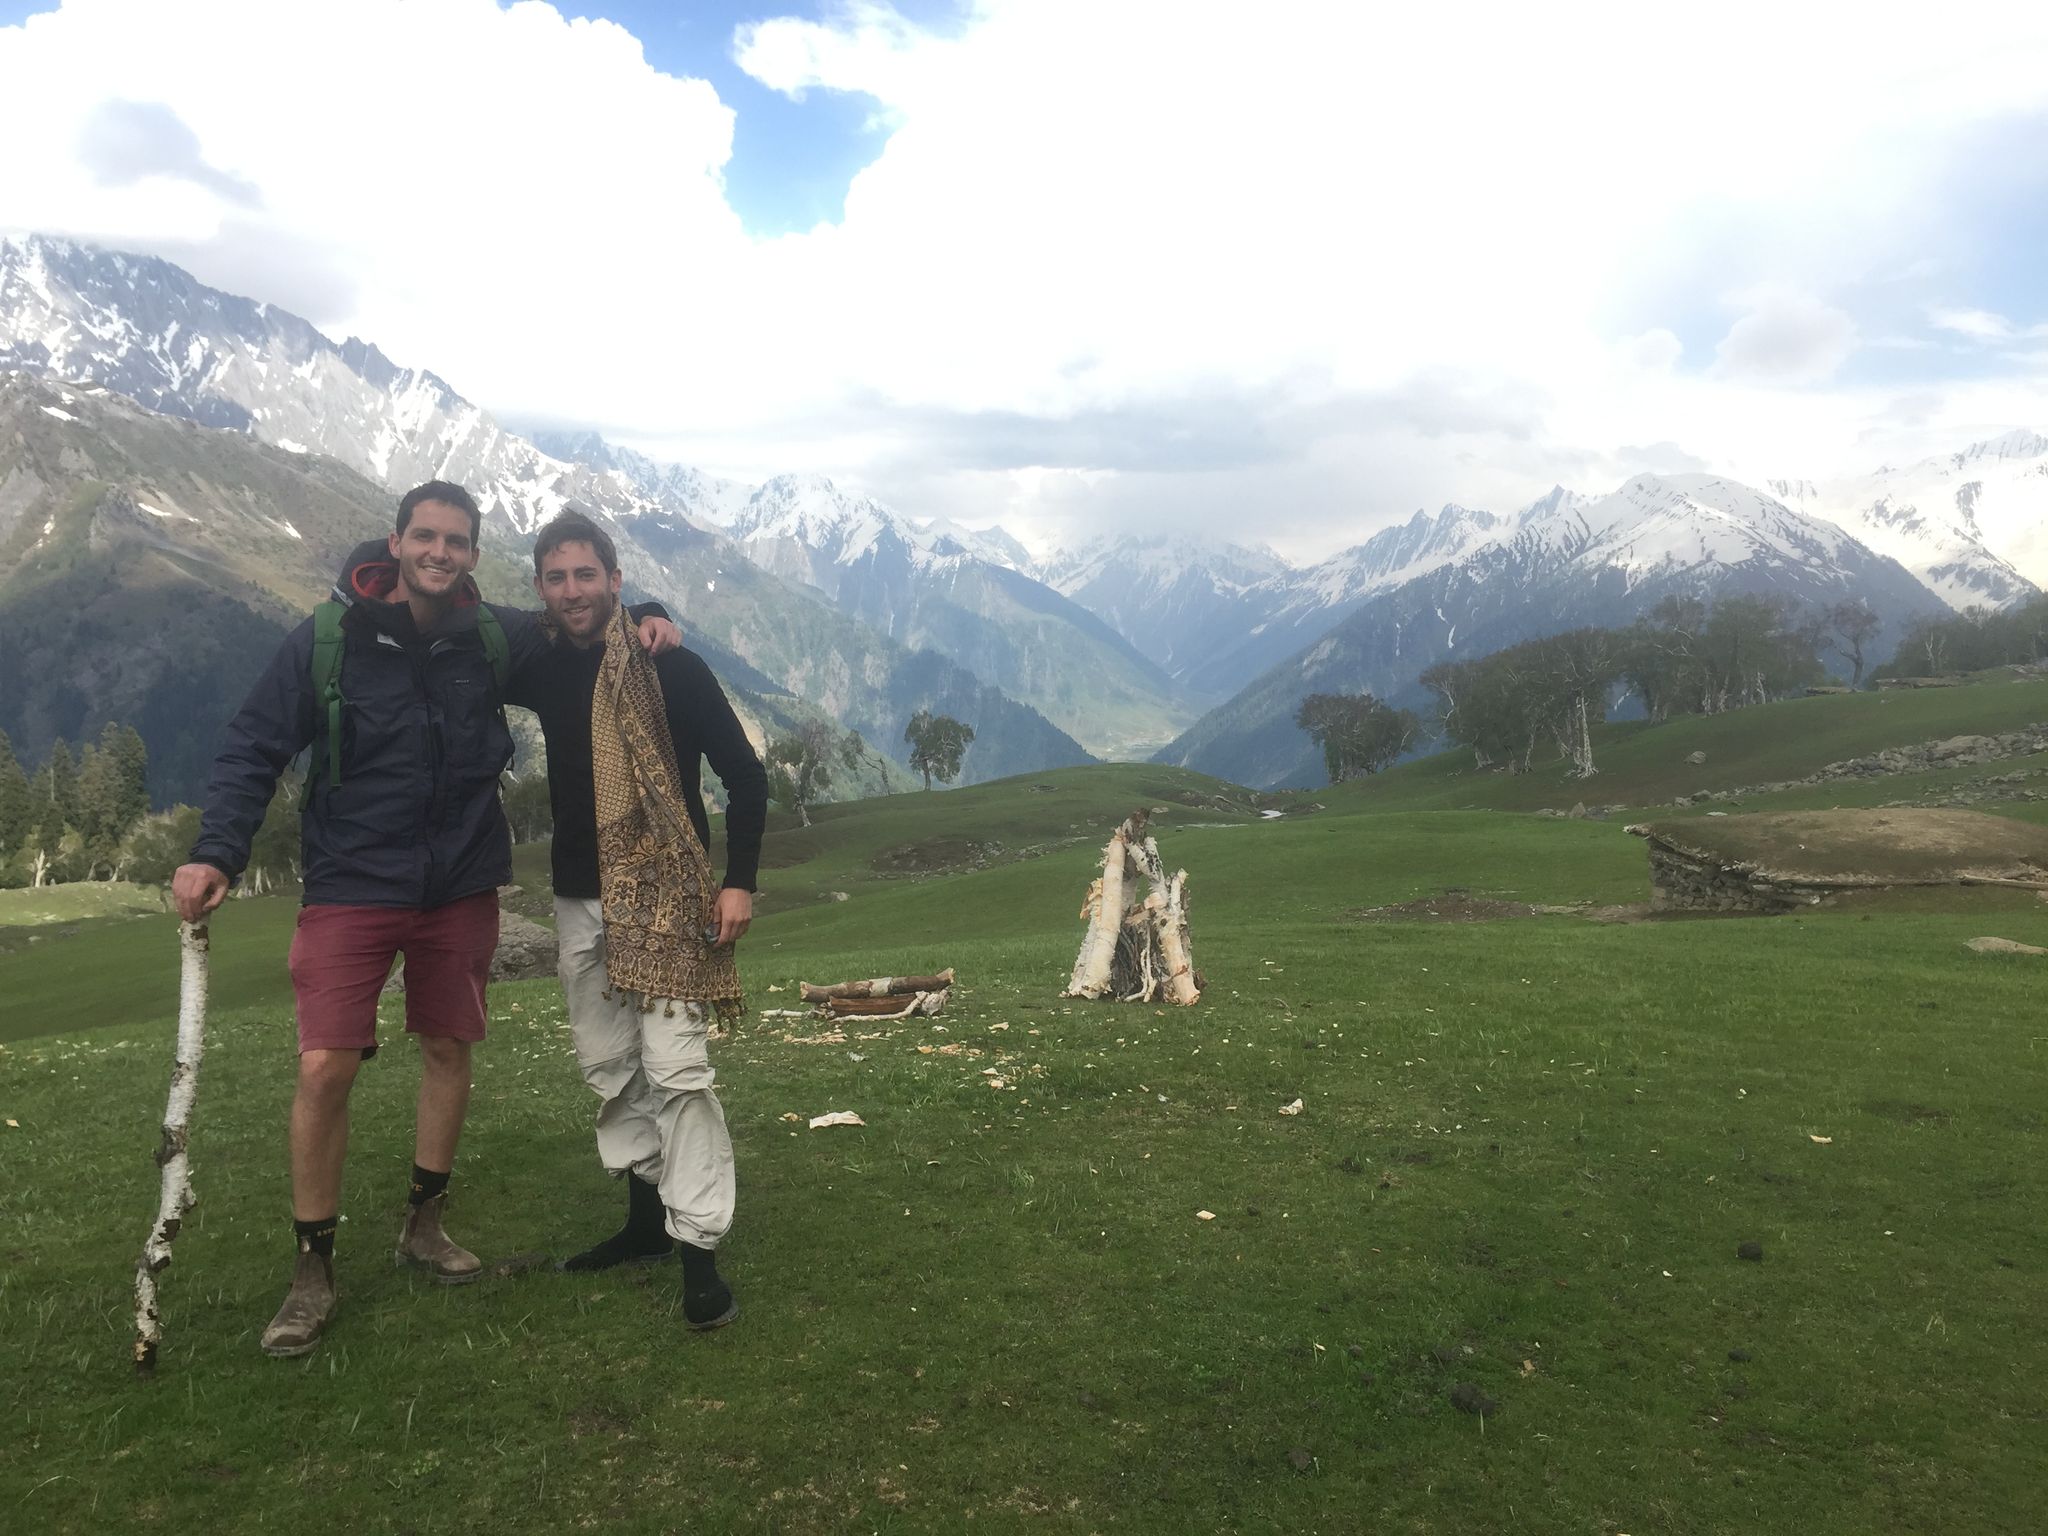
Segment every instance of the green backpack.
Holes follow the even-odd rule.
[[[332,599],[318,603],[313,611],[314,632],[310,671],[314,696],[326,709],[327,743],[327,780],[331,787],[341,783],[342,711],[347,702],[341,691],[340,677],[343,643],[341,620],[348,606]],[[478,605],[478,629],[484,654],[491,668],[501,698],[508,682],[510,667],[509,646],[501,623],[489,605]],[[302,794],[302,810],[310,801],[318,774],[318,764],[309,765]]]

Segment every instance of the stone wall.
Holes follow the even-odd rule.
[[[2048,751],[2048,723],[2038,723],[2019,730],[1992,735],[1966,735],[1909,746],[1884,749],[1878,753],[1828,764],[1805,778],[1694,793],[1677,797],[1672,803],[1681,806],[1732,801],[1798,788],[1832,783],[1864,781],[1897,775],[1967,768]],[[2036,794],[2024,791],[1995,797],[2001,799],[2034,799]],[[2026,775],[2014,774],[1995,781],[2001,784],[2017,783]]]
[[[1743,866],[1722,864],[1684,852],[1650,836],[1648,846],[1654,905],[1656,910],[1777,914],[1817,905],[1830,893],[1826,889],[1780,880],[1773,880]]]

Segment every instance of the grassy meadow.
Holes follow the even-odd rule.
[[[1876,747],[2048,719],[2048,687],[2010,683],[1951,693],[1807,700],[1712,721],[1609,730],[1592,786],[1475,776],[1443,758],[1314,795],[1259,796],[1174,769],[1118,765],[824,808],[811,829],[772,823],[759,921],[741,949],[751,1020],[714,1053],[739,1161],[741,1216],[721,1256],[743,1310],[735,1326],[701,1337],[681,1327],[672,1269],[569,1278],[539,1264],[610,1230],[623,1202],[599,1170],[554,984],[496,987],[449,1223],[496,1271],[475,1287],[442,1290],[390,1265],[410,1147],[416,1056],[386,1049],[360,1079],[338,1266],[343,1309],[317,1354],[272,1362],[255,1345],[289,1278],[284,1118],[292,1081],[286,899],[234,901],[214,923],[216,995],[193,1143],[200,1199],[165,1278],[166,1354],[152,1382],[129,1374],[132,1263],[156,1204],[155,1146],[176,1003],[173,923],[102,914],[0,959],[0,1510],[17,1530],[277,1529],[340,1516],[362,1530],[1837,1532],[2033,1529],[2048,1401],[2048,1346],[2040,1338],[2048,1132],[2041,960],[1966,951],[1979,933],[2048,945],[2048,906],[2016,894],[1950,893],[1777,919],[1600,923],[1558,914],[1489,922],[1388,921],[1370,911],[1454,891],[1518,904],[1614,906],[1648,898],[1645,853],[1622,823],[1518,814],[1785,778]],[[1190,886],[1204,1000],[1190,1011],[1061,1001],[1083,897],[1108,828],[1140,803]],[[866,1025],[758,1018],[813,982],[947,966],[961,978],[940,1019]],[[544,850],[521,849],[522,908],[542,905]],[[866,1127],[809,1131],[807,1117],[842,1108]]]

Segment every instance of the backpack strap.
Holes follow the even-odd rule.
[[[341,626],[344,604],[331,600],[318,603],[313,610],[314,631],[310,675],[314,698],[325,709],[327,742],[327,779],[331,788],[341,782],[342,712],[347,702],[339,686],[344,639]],[[301,807],[310,802],[319,767],[317,763],[308,766]]]
[[[500,701],[503,697],[508,684],[510,672],[510,653],[509,644],[501,622],[489,604],[478,604],[477,617],[477,628],[483,651],[494,676]]]

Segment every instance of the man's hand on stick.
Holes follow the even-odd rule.
[[[203,863],[187,863],[174,873],[171,890],[178,914],[185,923],[195,924],[201,922],[225,900],[230,884],[228,876],[214,866]]]

